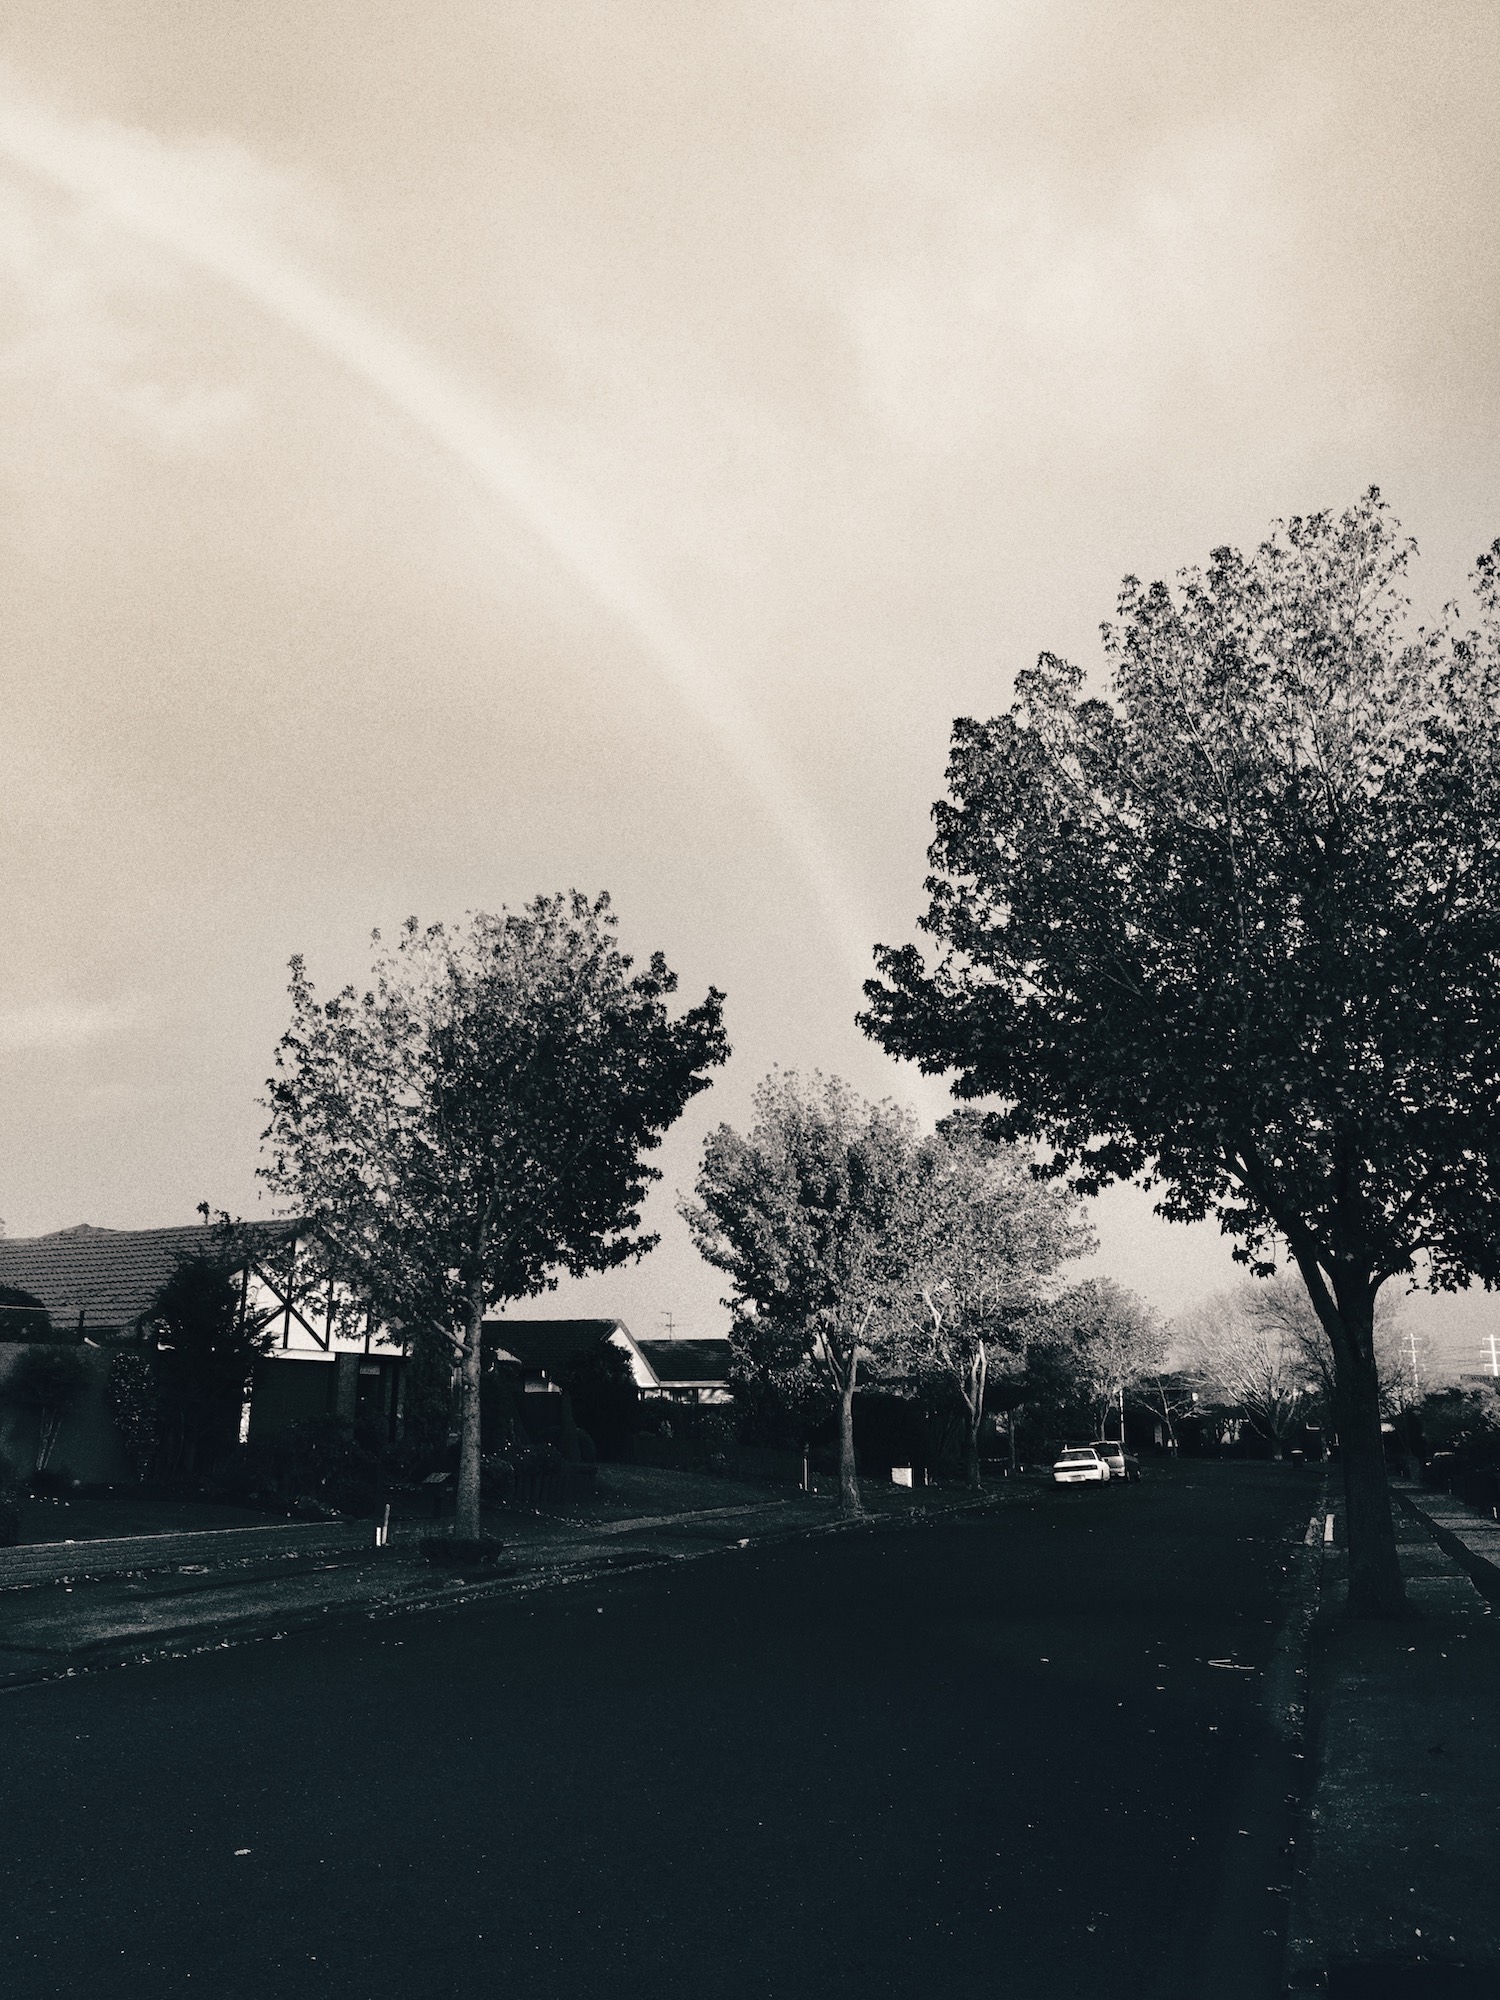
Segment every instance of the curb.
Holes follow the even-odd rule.
[[[798,1523],[734,1541],[677,1550],[611,1550],[573,1564],[546,1562],[471,1582],[463,1580],[404,1599],[371,1598],[279,1615],[258,1613],[241,1620],[230,1618],[190,1642],[184,1635],[164,1634],[159,1641],[105,1642],[69,1656],[59,1655],[57,1665],[28,1668],[0,1679],[0,1694],[120,1667],[148,1665],[165,1659],[190,1657],[239,1645],[274,1641],[300,1632],[452,1609],[564,1585],[594,1583],[625,1572],[697,1560],[745,1547],[762,1547],[859,1529],[906,1528],[946,1517],[990,1510],[1001,1503],[988,1493],[978,1499],[898,1516],[873,1515]]]
[[[1324,1576],[1324,1521],[1328,1515],[1328,1473],[1298,1551],[1298,1604],[1285,1628],[1289,1635],[1296,1627],[1296,1639],[1285,1649],[1300,1681],[1295,1696],[1284,1696],[1287,1746],[1302,1765],[1302,1784],[1296,1805],[1296,1834],[1292,1851],[1292,1889],[1286,1901],[1286,1931],[1282,1940],[1282,1993],[1320,1992],[1325,1984],[1321,1964],[1314,1964],[1302,1949],[1308,1933],[1308,1810],[1318,1787],[1320,1752],[1318,1725],[1312,1707],[1312,1638],[1322,1611]]]

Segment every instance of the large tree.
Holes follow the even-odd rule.
[[[840,1505],[852,1517],[862,1511],[853,1439],[853,1406],[862,1358],[877,1353],[894,1338],[897,1309],[913,1268],[911,1187],[918,1168],[919,1138],[912,1116],[890,1103],[870,1105],[837,1080],[776,1073],[760,1085],[755,1096],[756,1123],[747,1137],[724,1124],[707,1137],[694,1200],[681,1206],[700,1253],[732,1280],[731,1307],[788,1369],[800,1362],[822,1379],[840,1414]]]
[[[1047,1282],[1063,1262],[1092,1248],[1092,1239],[1065,1190],[1040,1183],[1030,1170],[1030,1150],[988,1138],[979,1114],[965,1109],[946,1119],[922,1149],[921,1172],[912,1179],[910,1234],[915,1254],[906,1296],[904,1359],[920,1375],[934,1376],[959,1395],[965,1414],[965,1470],[970,1486],[981,1485],[979,1442],[987,1394],[996,1365],[1023,1366],[1028,1337],[1046,1302]]]
[[[1216,1218],[1253,1269],[1268,1271],[1285,1248],[1302,1276],[1333,1356],[1351,1561],[1350,1606],[1367,1613],[1396,1612],[1404,1602],[1382,1452],[1372,1315],[1382,1283],[1413,1271],[1441,1288],[1500,1279],[1500,1006],[1500,544],[1478,564],[1478,628],[1408,632],[1404,574],[1411,549],[1374,490],[1346,511],[1280,524],[1248,558],[1226,547],[1171,588],[1127,578],[1104,642],[1112,677],[1107,699],[1087,696],[1079,669],[1044,654],[1000,717],[955,724],[947,799],[937,806],[926,928],[941,947],[931,967],[914,947],[881,950],[866,1023],[890,1050],[956,1076],[959,1094],[999,1098],[1002,1136],[1043,1140],[1080,1193],[1129,1177],[1160,1189],[1159,1212],[1174,1220]]]
[[[677,983],[659,953],[640,971],[618,948],[608,897],[541,896],[520,911],[471,915],[460,928],[407,922],[393,950],[378,945],[371,989],[318,1000],[300,958],[292,960],[292,1024],[281,1041],[270,1089],[265,1179],[297,1212],[326,1271],[380,1320],[437,1343],[459,1367],[461,1420],[456,1533],[479,1535],[482,1324],[487,1309],[546,1290],[559,1274],[610,1268],[642,1255],[657,1239],[639,1233],[641,1200],[658,1173],[645,1158],[727,1053],[718,990],[674,1020],[666,1004]]]

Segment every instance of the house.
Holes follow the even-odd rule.
[[[666,1399],[687,1403],[726,1403],[732,1399],[728,1386],[729,1344],[726,1339],[636,1338],[621,1319],[524,1319],[499,1314],[486,1319],[486,1346],[493,1340],[497,1357],[522,1369],[522,1389],[534,1391],[548,1388],[566,1364],[580,1353],[607,1341],[627,1356],[638,1391],[644,1399]]]
[[[560,1318],[518,1318],[496,1313],[485,1318],[484,1347],[501,1363],[519,1370],[522,1392],[546,1392],[554,1387],[563,1370],[578,1356],[606,1343],[626,1354],[638,1390],[644,1395],[657,1392],[657,1380],[624,1322],[613,1318],[564,1319]]]
[[[251,1225],[242,1230],[233,1266],[240,1280],[240,1314],[255,1319],[267,1333],[267,1351],[257,1362],[241,1423],[241,1439],[271,1440],[307,1418],[328,1414],[375,1422],[394,1437],[400,1424],[404,1349],[327,1287],[313,1288],[304,1240],[292,1222]],[[91,1351],[89,1388],[66,1419],[52,1463],[87,1484],[127,1479],[130,1471],[112,1421],[105,1393],[112,1351],[139,1339],[141,1319],[179,1263],[197,1255],[222,1255],[223,1240],[213,1226],[202,1223],[141,1230],[115,1230],[86,1224],[30,1239],[0,1238],[0,1288],[36,1299],[50,1324],[49,1338],[81,1343]],[[12,1412],[0,1433],[0,1450],[18,1471],[28,1453],[27,1424]],[[0,1340],[0,1386],[26,1343]]]
[[[674,1401],[698,1404],[724,1404],[733,1400],[729,1385],[730,1343],[724,1338],[647,1338],[635,1343],[659,1385],[654,1394]]]
[[[35,1339],[84,1347],[87,1367],[84,1389],[65,1416],[52,1455],[52,1467],[83,1482],[105,1484],[128,1479],[132,1473],[106,1400],[111,1347],[135,1336],[137,1320],[183,1255],[190,1255],[208,1234],[205,1225],[126,1232],[80,1226],[29,1239],[0,1238],[0,1287],[33,1300],[37,1307],[34,1339],[14,1338],[22,1329],[16,1309],[7,1312],[7,1339],[0,1341],[0,1460],[14,1475],[27,1476],[36,1460],[39,1432],[37,1416],[6,1405],[3,1386]]]

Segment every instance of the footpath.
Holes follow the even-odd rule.
[[[1312,1636],[1309,1741],[1316,1746],[1314,1771],[1299,1830],[1287,1953],[1288,1992],[1365,1999],[1500,1995],[1500,1896],[1494,1873],[1500,1846],[1500,1613],[1500,1525],[1482,1520],[1448,1495],[1397,1485],[1397,1532],[1410,1615],[1392,1622],[1349,1618],[1341,1504],[1335,1510],[1332,1544],[1323,1549],[1321,1603]]]
[[[661,1564],[844,1527],[832,1499],[812,1495],[738,1494],[726,1505],[705,1505],[701,1481],[683,1482],[698,1490],[663,1504],[658,1476],[652,1510],[582,1518],[560,1514],[497,1515],[484,1523],[505,1545],[498,1561],[456,1570],[427,1563],[419,1546],[433,1524],[393,1523],[387,1545],[376,1548],[372,1523],[281,1523],[260,1527],[34,1544],[0,1551],[0,1689],[281,1635],[330,1622],[398,1616],[554,1585],[625,1568]],[[870,1520],[877,1522],[919,1518],[977,1504],[963,1489],[876,1489],[865,1494]]]

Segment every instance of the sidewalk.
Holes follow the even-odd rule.
[[[1312,1716],[1317,1768],[1301,1822],[1287,1955],[1288,1991],[1354,1997],[1500,1994],[1500,1899],[1493,1875],[1500,1829],[1500,1623],[1458,1560],[1485,1527],[1455,1503],[1414,1488],[1398,1488],[1397,1535],[1411,1615],[1392,1622],[1349,1619],[1341,1508],[1323,1565],[1322,1606],[1313,1645]]]
[[[724,1506],[704,1506],[697,1500],[670,1512],[585,1520],[556,1515],[497,1517],[485,1524],[506,1542],[502,1564],[458,1574],[425,1563],[417,1546],[426,1529],[412,1523],[394,1527],[389,1547],[375,1550],[368,1522],[320,1531],[300,1546],[295,1526],[247,1531],[266,1542],[247,1553],[245,1531],[225,1530],[217,1550],[206,1535],[179,1538],[192,1548],[155,1551],[155,1566],[113,1574],[110,1543],[32,1546],[26,1556],[45,1565],[48,1546],[57,1580],[0,1590],[0,1688],[286,1633],[335,1620],[400,1615],[583,1578],[603,1571],[679,1560],[767,1541],[843,1527],[829,1498],[777,1494]],[[911,1520],[976,1504],[963,1489],[889,1490],[871,1483],[865,1498],[872,1523]],[[136,1564],[152,1558],[133,1537],[129,1553]]]

